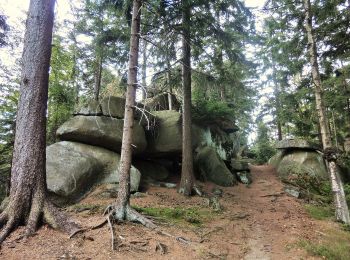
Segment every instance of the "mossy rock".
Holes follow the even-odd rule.
[[[221,186],[232,186],[237,184],[237,179],[230,171],[226,166],[223,160],[219,156],[214,148],[210,147],[205,147],[200,149],[195,158],[195,167],[205,179],[214,183]]]
[[[75,116],[63,124],[57,131],[57,135],[61,141],[74,141],[101,147],[109,149],[116,152],[120,152],[121,148],[124,122],[122,119],[118,119],[102,116]],[[138,154],[144,151],[147,145],[145,133],[142,127],[135,122],[133,129],[133,153]]]
[[[328,174],[324,160],[321,154],[315,151],[311,151],[295,150],[297,151],[292,151],[284,155],[282,159],[278,165],[277,170],[278,173],[281,178],[288,178],[291,173],[306,174],[323,180],[328,179]]]
[[[156,118],[158,124],[155,130],[147,133],[147,141],[148,145],[145,154],[148,156],[158,156],[158,157],[177,154],[177,155],[181,154],[182,150],[182,117],[180,113],[175,111],[157,111],[151,112]],[[195,125],[192,125],[192,148],[198,147],[201,143],[204,130]]]
[[[86,195],[91,189],[100,184],[109,183],[117,187],[117,183],[119,183],[119,173],[120,155],[106,149],[94,146],[78,143],[65,141],[56,143],[47,147],[46,152],[46,176],[48,189],[53,196],[56,203],[60,204],[73,203]],[[139,186],[141,176],[139,171],[132,166],[130,173],[130,186],[131,191],[137,191]]]

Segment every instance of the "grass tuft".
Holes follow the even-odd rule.
[[[315,205],[307,204],[304,206],[308,214],[313,218],[319,220],[325,220],[330,219],[334,217],[334,211],[332,207],[328,206],[317,206]]]
[[[305,240],[299,241],[298,245],[306,250],[310,254],[314,256],[319,256],[326,259],[331,260],[346,260],[350,259],[350,237],[348,236],[342,237],[338,235],[333,234],[319,242],[315,243],[310,241]]]

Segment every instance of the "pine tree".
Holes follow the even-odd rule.
[[[79,229],[77,225],[69,220],[65,214],[57,209],[47,198],[46,177],[45,169],[46,141],[46,115],[49,69],[51,50],[52,33],[54,14],[54,5],[55,1],[49,0],[31,0],[30,3],[24,44],[23,59],[20,94],[16,124],[16,130],[11,177],[11,187],[8,205],[0,215],[0,224],[4,226],[0,234],[0,243],[19,225],[25,224],[26,228],[26,235],[32,235],[35,231],[42,218],[46,222],[56,228],[59,228],[68,233],[76,232]]]

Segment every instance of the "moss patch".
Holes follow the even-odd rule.
[[[199,226],[205,222],[210,220],[214,216],[219,213],[212,212],[208,209],[198,208],[182,208],[178,207],[174,208],[151,208],[153,207],[148,208],[133,206],[137,211],[146,215],[158,218],[164,221],[176,224],[190,224],[195,226]]]

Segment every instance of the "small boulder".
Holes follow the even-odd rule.
[[[205,147],[200,149],[198,153],[195,158],[195,166],[203,177],[207,180],[211,181],[216,184],[222,186],[232,186],[238,182],[235,177],[226,166],[223,160],[219,156],[214,148],[210,147]]]
[[[242,158],[240,159],[231,159],[231,163],[230,163],[232,170],[237,171],[249,171],[250,169],[249,165],[252,163],[253,163],[254,160],[247,158]]]
[[[241,183],[248,185],[252,183],[252,177],[250,172],[248,171],[238,171],[240,172],[236,172],[237,176]]]
[[[119,153],[121,149],[123,130],[123,125],[124,121],[121,119],[117,119],[103,116],[99,117],[83,116],[75,116],[63,124],[57,131],[57,135],[60,140],[69,141],[74,141],[106,148]],[[147,145],[145,134],[143,128],[135,122],[133,129],[133,153],[138,154],[144,151]]]

